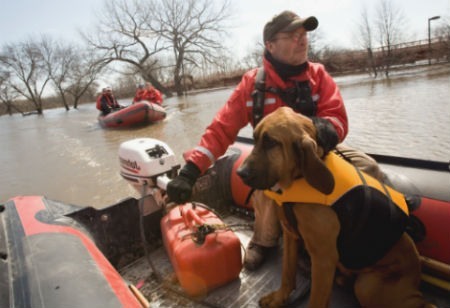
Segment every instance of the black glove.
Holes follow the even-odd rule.
[[[339,141],[337,133],[334,127],[331,122],[323,118],[317,117],[312,117],[313,124],[315,125],[317,133],[317,137],[316,135],[318,145],[322,147],[324,151],[324,156],[331,150],[335,148]]]
[[[181,204],[187,202],[191,196],[193,187],[197,179],[201,173],[199,169],[195,164],[191,162],[187,162],[187,164],[180,170],[179,175],[167,184],[167,193],[170,200],[176,203]]]

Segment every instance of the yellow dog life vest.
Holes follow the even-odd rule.
[[[277,192],[266,190],[265,194],[279,205],[284,207],[285,213],[289,221],[295,220],[293,213],[288,211],[289,207],[295,206],[296,203],[319,204],[332,207],[338,217],[341,226],[337,244],[341,263],[349,269],[360,269],[373,264],[384,256],[401,236],[405,230],[408,223],[409,211],[403,194],[381,183],[369,175],[365,174],[336,154],[331,152],[326,157],[324,161],[328,169],[332,172],[335,182],[334,190],[328,195],[323,194],[313,187],[303,178],[295,180],[287,190]],[[318,228],[325,227],[326,221],[324,221],[324,226],[317,226]]]
[[[313,187],[303,178],[297,180],[287,189],[280,193],[268,190],[265,191],[265,194],[279,205],[281,205],[285,202],[308,203],[320,204],[330,206],[334,205],[337,200],[343,195],[358,186],[366,185],[375,189],[388,196],[405,214],[409,214],[408,208],[403,195],[399,192],[381,183],[372,177],[358,170],[351,164],[331,151],[326,157],[324,161],[327,167],[333,174],[335,181],[335,186],[332,192],[328,196],[322,193]]]

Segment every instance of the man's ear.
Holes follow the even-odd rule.
[[[335,183],[334,178],[332,174],[323,161],[318,155],[316,151],[317,144],[309,137],[305,137],[300,140],[294,142],[293,146],[296,157],[297,164],[306,180],[311,186],[325,194],[329,194],[333,191]]]
[[[271,53],[272,53],[274,44],[274,42],[268,41],[266,41],[265,44],[265,49]]]

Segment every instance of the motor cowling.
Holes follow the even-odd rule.
[[[120,172],[121,176],[137,189],[140,190],[142,186],[157,187],[160,182],[159,179],[164,178],[173,178],[176,174],[181,165],[177,163],[175,155],[171,148],[165,143],[159,140],[151,138],[138,138],[123,142],[120,146],[118,152],[120,167]]]

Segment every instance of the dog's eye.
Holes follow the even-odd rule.
[[[268,150],[273,148],[279,145],[279,142],[276,140],[267,135],[264,135],[262,141],[264,149]]]

